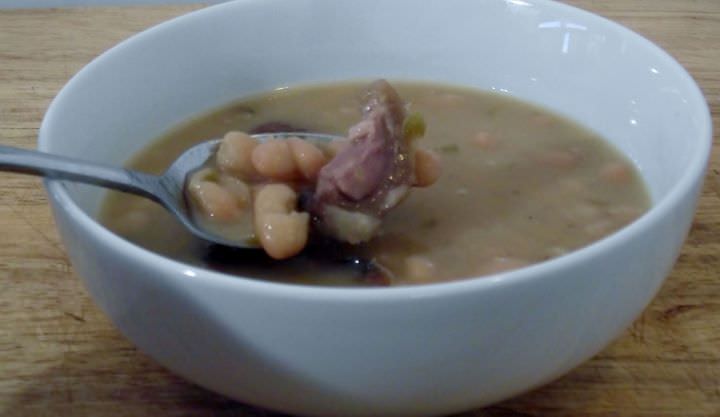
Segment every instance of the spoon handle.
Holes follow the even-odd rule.
[[[0,171],[8,171],[42,176],[47,178],[67,180],[106,187],[147,197],[158,200],[157,193],[160,177],[126,169],[109,166],[52,154],[0,145]]]

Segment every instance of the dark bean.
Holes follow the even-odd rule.
[[[275,121],[271,121],[256,126],[250,130],[251,134],[269,133],[292,132],[306,132],[307,129],[292,125],[287,123]]]

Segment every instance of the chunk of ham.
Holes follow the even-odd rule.
[[[348,136],[350,143],[319,171],[316,188],[309,205],[316,225],[321,232],[336,239],[354,244],[369,240],[376,232],[385,213],[401,202],[414,183],[414,154],[411,139],[404,136],[403,127],[406,116],[405,104],[394,89],[387,81],[379,80],[371,84],[364,95],[363,120],[350,128]]]

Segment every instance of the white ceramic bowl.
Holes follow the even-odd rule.
[[[517,271],[480,279],[415,287],[380,289],[338,289],[294,286],[229,276],[196,268],[148,252],[113,235],[94,220],[102,192],[96,188],[49,181],[47,185],[57,223],[71,260],[95,301],[129,339],[167,368],[205,387],[249,403],[299,414],[325,416],[436,415],[477,407],[514,395],[554,379],[598,352],[631,323],[657,291],[674,262],[690,225],[712,142],[708,106],[693,80],[673,59],[645,39],[609,21],[571,7],[542,0],[460,0],[429,2],[410,0],[244,0],[208,8],[152,28],[111,49],[78,73],[53,101],[40,130],[40,149],[118,165],[170,127],[190,116],[248,94],[299,83],[373,77],[433,80],[499,91],[542,104],[576,120],[607,137],[635,162],[650,188],[655,205],[646,215],[616,234],[569,255]]]

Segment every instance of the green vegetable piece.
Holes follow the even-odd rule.
[[[427,219],[421,223],[420,227],[424,229],[432,229],[438,226],[438,220],[434,218],[430,218],[428,219]]]
[[[419,113],[412,113],[406,117],[403,123],[403,135],[406,140],[411,141],[417,138],[424,136],[426,129],[426,125],[423,116]]]

